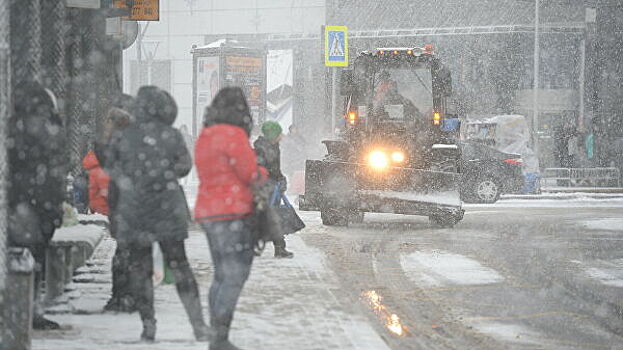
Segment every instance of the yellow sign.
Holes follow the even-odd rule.
[[[348,34],[346,26],[325,26],[324,40],[325,52],[325,65],[335,67],[348,67]]]
[[[139,21],[159,21],[159,0],[134,0],[134,3],[130,15],[127,19]],[[114,0],[114,7],[119,8],[126,8],[127,6],[125,0]]]

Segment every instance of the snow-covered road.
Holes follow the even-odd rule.
[[[272,246],[256,261],[252,274],[242,296],[233,326],[232,339],[244,349],[537,349],[623,349],[623,198],[557,198],[504,200],[492,205],[470,205],[462,222],[452,229],[433,229],[426,218],[384,214],[369,214],[363,223],[344,228],[322,226],[318,213],[300,213],[308,225],[304,231],[288,239],[290,249],[296,253],[294,260],[272,259]],[[157,290],[158,343],[150,345],[137,342],[141,327],[138,316],[99,313],[109,293],[109,261],[114,243],[108,239],[99,246],[90,273],[72,294],[73,313],[53,316],[67,328],[61,332],[35,332],[34,350],[205,349],[206,345],[192,342],[192,333],[173,286],[161,286]],[[192,232],[186,246],[205,301],[212,270],[207,244],[202,233]]]

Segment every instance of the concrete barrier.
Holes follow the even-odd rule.
[[[5,349],[18,350],[27,350],[31,348],[32,319],[33,315],[34,273],[34,260],[29,250],[25,248],[10,248],[7,255],[8,273],[6,284],[8,287],[5,291],[5,300],[9,300],[12,302],[5,306],[3,311],[6,322],[2,336],[2,345]]]
[[[104,235],[106,229],[102,226],[89,224],[91,225],[77,225],[69,227],[64,227],[58,230],[51,241],[46,253],[46,286],[45,301],[46,305],[51,305],[55,304],[60,296],[64,293],[66,285],[72,282],[72,278],[75,270],[84,265],[91,256]]]

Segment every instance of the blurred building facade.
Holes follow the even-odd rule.
[[[613,161],[611,144],[622,137],[623,104],[620,97],[623,92],[620,52],[622,45],[623,2],[615,0],[590,0],[576,1],[542,0],[467,0],[463,1],[389,0],[381,2],[362,2],[354,0],[327,0],[327,22],[348,25],[350,30],[369,31],[404,30],[375,40],[352,40],[353,50],[365,49],[367,45],[385,46],[434,44],[437,51],[453,72],[456,103],[461,113],[472,118],[497,114],[522,114],[531,118],[534,114],[533,99],[534,94],[535,6],[539,3],[539,53],[538,115],[536,119],[542,167],[573,166],[607,166]],[[595,134],[595,156],[588,160],[585,140],[591,134]],[[575,154],[571,158],[560,156],[567,152]],[[422,30],[409,34],[412,29],[430,29]]]
[[[253,37],[258,38],[270,33],[318,33],[325,17],[325,0],[273,0],[269,1],[253,0],[160,0],[160,21],[150,23],[144,33],[142,61],[150,59],[161,68],[150,69],[151,79],[146,79],[146,67],[143,74],[131,71],[133,66],[139,68],[137,52],[138,43],[125,52],[125,90],[133,94],[140,85],[149,83],[157,85],[171,92],[178,104],[179,113],[176,125],[185,125],[189,127],[192,123],[192,59],[191,50],[194,44],[200,46],[221,39],[239,39]],[[250,44],[257,45],[257,41]]]

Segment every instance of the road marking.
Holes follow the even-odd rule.
[[[584,222],[583,225],[586,228],[590,230],[598,230],[613,231],[617,231],[623,233],[623,218],[602,218],[604,219],[589,220]]]
[[[504,281],[504,279],[499,273],[492,269],[482,265],[477,261],[464,256],[443,251],[420,251],[405,255],[401,255],[401,264],[407,276],[417,284],[432,287],[440,287],[452,285],[483,285],[497,283]]]
[[[586,271],[589,276],[598,280],[605,285],[617,287],[623,287],[623,259],[619,259],[618,263],[612,264],[617,266],[602,268],[588,268]]]
[[[604,285],[623,288],[623,258],[619,259],[609,260],[597,260],[589,263],[572,260],[571,262],[582,266],[586,275],[589,277],[598,281]]]

